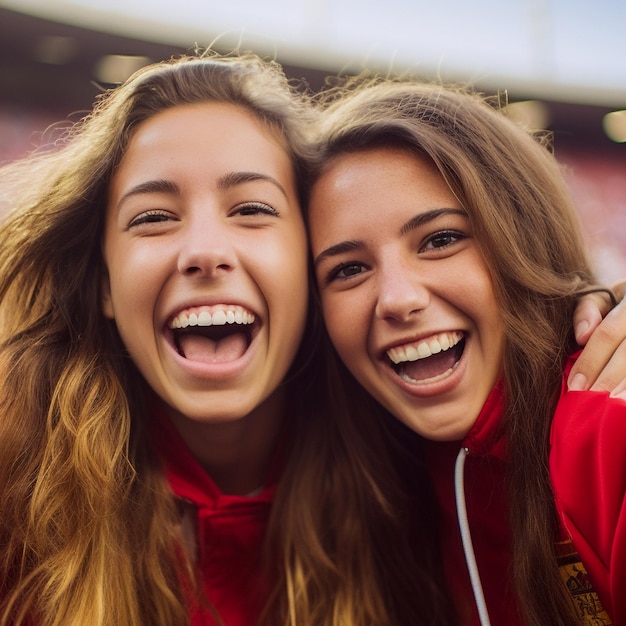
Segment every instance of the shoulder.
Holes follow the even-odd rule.
[[[576,448],[577,452],[589,451],[598,445],[608,446],[607,452],[616,446],[623,455],[626,438],[626,401],[610,396],[609,392],[601,391],[568,391],[566,382],[567,377],[578,355],[577,353],[569,358],[564,369],[561,391],[552,420],[550,442],[552,447],[564,445]]]
[[[572,453],[592,453],[597,447],[601,447],[603,454],[617,453],[626,460],[626,401],[620,398],[612,397],[607,391],[569,391],[564,387],[556,406],[552,421],[550,440],[551,448],[564,447]]]
[[[617,596],[613,593],[623,581],[626,547],[626,401],[613,397],[607,392],[585,391],[568,391],[564,383],[551,426],[549,466],[557,511],[610,614],[614,610],[613,619],[624,609],[617,609]]]
[[[549,459],[550,474],[557,501],[565,511],[582,513],[581,506],[585,509],[584,516],[595,516],[597,522],[601,510],[614,522],[620,515],[626,489],[626,401],[613,397],[607,392],[585,391],[569,391],[564,388],[556,408],[551,427]]]

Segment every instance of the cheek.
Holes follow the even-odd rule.
[[[146,283],[130,271],[130,265],[122,263],[109,263],[108,265],[110,290],[112,302],[115,310],[122,309],[129,304],[129,300],[134,300]]]
[[[105,259],[112,291],[133,293],[148,283],[153,282],[165,272],[169,271],[173,263],[171,249],[163,244],[154,244],[147,240],[128,244],[112,242],[110,246],[105,246]]]
[[[485,267],[481,266],[481,271],[475,273],[475,279],[463,286],[466,300],[469,304],[466,308],[466,313],[473,318],[480,332],[483,342],[489,346],[489,353],[496,361],[500,359],[504,340],[504,328],[503,321],[495,294],[490,274]]]
[[[271,238],[261,241],[257,241],[255,245],[250,245],[248,241],[242,249],[246,251],[248,262],[258,275],[263,277],[264,283],[274,292],[278,293],[282,292],[293,293],[293,298],[300,297],[306,297],[308,293],[308,254],[306,238],[303,227],[297,229],[293,229],[279,238]]]
[[[491,284],[488,284],[483,291],[483,297],[480,302],[476,305],[478,310],[482,312],[483,320],[483,325],[491,329],[491,331],[495,337],[499,337],[502,333],[503,321],[500,311],[500,307],[496,300]]]
[[[500,318],[499,309],[496,299],[492,277],[488,267],[488,262],[477,248],[471,248],[459,263],[463,264],[455,268],[454,275],[459,276],[459,283],[456,287],[456,291],[465,299],[477,318],[492,321]]]
[[[123,258],[113,256],[114,262],[107,262],[108,272],[108,296],[103,299],[104,310],[111,313],[110,318],[114,320],[121,337],[127,348],[132,344],[137,342],[140,335],[146,329],[152,329],[154,309],[159,272],[152,259],[143,256],[139,263],[126,254]]]
[[[330,296],[321,296],[322,311],[325,324],[332,343],[344,362],[350,362],[351,357],[355,356],[361,346],[365,346],[364,325],[359,316],[354,314],[359,312],[346,298],[337,297],[337,293]]]
[[[248,244],[245,248],[245,257],[241,257],[244,269],[259,291],[269,310],[270,320],[274,322],[274,328],[281,327],[281,333],[287,333],[293,340],[300,340],[303,332],[307,314],[309,297],[308,266],[308,254],[304,235],[297,232],[290,237],[257,241],[255,245]]]
[[[294,246],[285,254],[280,254],[276,261],[276,265],[280,268],[279,271],[283,274],[285,282],[289,282],[297,289],[308,294],[309,283],[308,268],[308,254],[306,246],[306,241],[303,239],[298,245]]]

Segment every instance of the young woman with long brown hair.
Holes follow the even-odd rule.
[[[416,467],[427,464],[438,503],[435,510],[421,513],[440,520],[439,535],[448,581],[459,622],[464,625],[558,626],[626,624],[623,582],[626,577],[626,401],[599,391],[567,391],[567,380],[577,349],[570,319],[578,296],[598,286],[588,262],[562,172],[552,152],[480,96],[464,90],[402,81],[369,79],[327,93],[321,118],[318,151],[312,168],[308,221],[317,282],[326,325],[336,350],[353,377],[405,428],[395,427],[416,458]],[[623,302],[613,316],[624,313]]]

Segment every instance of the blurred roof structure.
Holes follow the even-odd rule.
[[[74,111],[89,109],[100,88],[103,73],[117,58],[118,70],[180,54],[198,45],[213,45],[221,50],[248,49],[281,61],[289,75],[306,80],[315,90],[321,86],[326,75],[341,72],[357,72],[365,67],[387,71],[407,71],[425,78],[469,82],[487,91],[506,90],[512,100],[541,99],[545,104],[549,127],[562,142],[576,142],[622,152],[624,147],[607,140],[602,127],[605,114],[626,107],[626,39],[621,31],[626,23],[626,3],[615,0],[599,0],[592,6],[579,0],[518,0],[508,3],[485,0],[469,3],[458,0],[436,3],[413,0],[270,0],[262,4],[251,0],[211,3],[204,0],[180,0],[176,3],[136,0],[0,0],[0,100],[19,106],[36,104],[63,118]]]

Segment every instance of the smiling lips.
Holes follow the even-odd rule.
[[[246,351],[252,340],[252,331],[254,327],[256,318],[254,313],[238,305],[218,305],[210,306],[193,307],[180,312],[170,321],[169,327],[173,333],[175,346],[179,354],[189,360],[207,363],[224,363],[233,361],[241,357]]]
[[[452,371],[458,362],[462,354],[464,346],[464,334],[459,331],[453,331],[438,334],[426,339],[391,348],[386,353],[392,364],[393,369],[405,381],[411,383],[431,383],[444,377]]]

